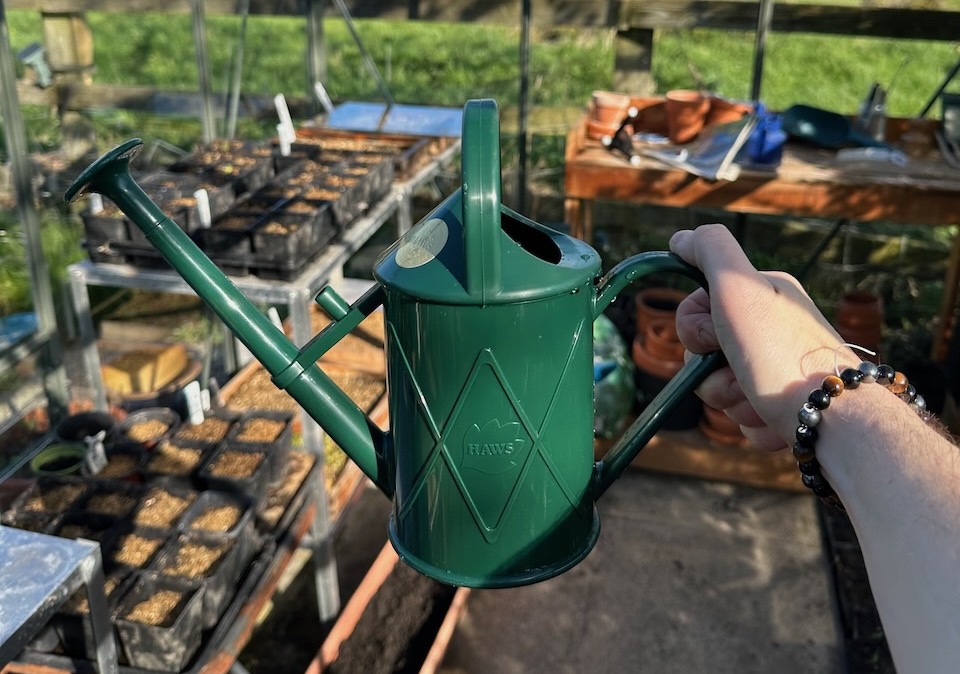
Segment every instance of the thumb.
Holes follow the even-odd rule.
[[[671,238],[669,244],[670,250],[687,262],[703,271],[709,284],[713,287],[727,273],[750,276],[755,275],[759,277],[759,273],[750,262],[742,248],[727,227],[721,224],[701,225],[695,230],[687,230],[676,232]]]

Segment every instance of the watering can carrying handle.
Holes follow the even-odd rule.
[[[499,118],[498,104],[492,99],[469,100],[464,109],[462,127],[462,176],[464,249],[467,253],[466,266],[466,289],[469,295],[484,303],[500,292],[501,286],[500,245],[501,219],[501,180]]]
[[[723,357],[720,351],[707,354],[697,355],[684,364],[680,371],[674,376],[607,453],[595,466],[595,494],[598,498],[620,475],[662,426],[666,417],[701,384],[704,379],[721,364]],[[706,280],[700,270],[688,264],[672,253],[658,251],[643,253],[630,257],[614,267],[599,281],[594,306],[594,317],[598,317],[624,287],[633,282],[652,273],[677,273],[687,277],[707,288]]]

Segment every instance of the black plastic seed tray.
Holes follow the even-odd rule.
[[[324,175],[319,185],[304,190],[302,196],[307,202],[315,204],[319,207],[325,203],[329,204],[335,225],[339,233],[343,233],[355,219],[365,212],[369,208],[368,193],[365,176],[345,176],[341,174],[332,172]]]
[[[144,488],[140,485],[129,482],[125,482],[110,480],[92,481],[90,489],[81,499],[76,502],[67,517],[82,515],[93,517],[99,516],[120,519],[128,518],[140,504],[145,494]]]
[[[152,572],[140,573],[137,580],[118,606],[115,622],[121,648],[131,666],[150,670],[179,671],[187,665],[200,646],[202,633],[203,587],[201,583],[162,575]]]
[[[193,153],[171,165],[172,171],[199,175],[219,186],[229,186],[236,197],[264,186],[275,173],[271,147],[265,145],[240,141],[217,140],[202,146]]]
[[[147,569],[173,534],[175,530],[136,526],[128,520],[117,522],[112,531],[109,543],[102,551],[105,569],[109,572],[117,568],[126,567],[140,570]]]
[[[96,660],[96,644],[93,638],[92,626],[85,588],[81,587],[53,617],[51,624],[58,636],[65,654],[71,657]],[[119,566],[106,575],[104,590],[106,596],[108,615],[114,613],[124,594],[136,580],[135,569]]]
[[[199,446],[195,443],[185,445],[178,441],[171,438],[160,443],[150,452],[142,472],[148,483],[153,485],[162,484],[185,490],[195,489],[200,486],[197,477],[197,472],[212,451],[212,447]]]
[[[185,534],[217,534],[233,537],[252,538],[253,502],[246,496],[239,493],[214,490],[202,491],[198,498],[190,507],[178,525],[178,531]]]
[[[51,517],[65,514],[89,489],[88,481],[75,477],[62,477],[44,476],[37,479],[35,483],[18,495],[7,510],[6,517],[19,517],[37,514],[46,515]]]
[[[342,174],[346,176],[356,176],[361,178],[363,183],[365,192],[364,199],[369,204],[375,203],[386,196],[391,189],[395,176],[395,164],[391,157],[382,155],[372,154],[368,156],[354,156],[342,169]],[[361,159],[368,159],[371,161],[361,161]]]
[[[254,550],[250,536],[230,537],[222,534],[208,533],[182,533],[169,541],[153,564],[153,570],[163,575],[201,582],[203,586],[202,613],[201,624],[206,629],[215,625],[232,599],[239,580],[250,563]]]
[[[263,410],[251,410],[243,415],[231,429],[226,441],[228,447],[233,447],[251,451],[262,451],[266,453],[271,464],[271,482],[280,479],[283,475],[292,442],[294,417],[294,413]]]
[[[220,409],[209,412],[200,424],[186,422],[181,425],[171,439],[177,446],[186,447],[195,447],[207,450],[211,450],[226,438],[232,424],[240,417],[240,413]]]
[[[174,481],[170,482],[160,479],[146,483],[144,495],[138,507],[132,515],[131,520],[134,526],[164,529],[175,528],[188,508],[197,498],[199,494],[196,490],[183,488]]]
[[[30,512],[9,510],[3,513],[2,517],[0,517],[0,524],[6,526],[39,533],[52,533],[62,519],[63,515],[43,512]]]
[[[335,236],[336,232],[333,226],[331,209],[326,205],[311,205],[312,211],[308,213],[293,213],[285,211],[273,215],[261,221],[252,233],[253,258],[256,264],[288,263],[295,267],[302,266],[318,251]]]
[[[265,497],[269,483],[272,477],[272,467],[267,453],[262,450],[246,450],[230,446],[225,442],[218,446],[198,472],[199,481],[207,490],[217,490],[239,494],[249,500],[255,509]]]

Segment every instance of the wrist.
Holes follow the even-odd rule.
[[[840,506],[860,492],[858,485],[860,478],[874,472],[878,467],[895,468],[899,461],[897,450],[914,438],[918,429],[923,429],[927,414],[924,400],[904,375],[885,365],[877,366],[864,361],[858,368],[845,368],[838,375],[829,375],[823,378],[820,386],[811,390],[797,414],[793,450],[804,484],[828,503]],[[885,479],[883,475],[873,475],[870,480]]]

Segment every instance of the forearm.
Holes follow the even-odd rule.
[[[902,401],[878,384],[865,384],[834,399],[823,413],[816,450],[825,475],[841,498],[856,529],[889,644],[900,672],[954,672],[960,646],[960,604],[955,579],[960,563],[960,450],[922,420]]]

